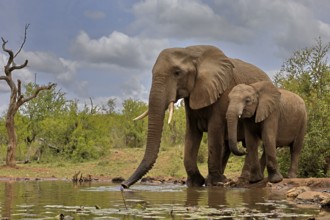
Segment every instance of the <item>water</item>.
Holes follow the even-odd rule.
[[[179,185],[135,185],[122,193],[119,186],[106,182],[94,182],[90,184],[76,185],[69,181],[14,181],[12,182],[0,182],[0,213],[1,219],[53,219],[60,214],[64,214],[66,220],[72,218],[80,220],[85,219],[153,219],[157,218],[172,219],[218,219],[222,218],[233,219],[264,219],[268,218],[279,219],[306,219],[319,214],[319,209],[315,207],[298,207],[288,203],[283,195],[272,193],[269,188],[255,189],[198,188],[189,188]]]

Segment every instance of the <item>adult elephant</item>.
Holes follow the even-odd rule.
[[[271,82],[266,81],[264,82],[257,82],[249,85],[241,84],[234,87],[229,94],[229,104],[227,112],[228,135],[229,147],[234,153],[238,152],[237,145],[237,123],[240,117],[243,120],[245,140],[248,152],[245,161],[245,165],[251,168],[250,182],[257,182],[263,179],[263,173],[266,163],[267,167],[269,181],[274,183],[279,182],[283,179],[278,167],[276,157],[276,147],[286,146],[290,146],[291,159],[291,163],[288,176],[292,178],[296,177],[299,157],[303,146],[303,142],[307,124],[307,114],[305,104],[302,98],[292,92],[285,90],[276,88]],[[259,139],[263,141],[264,151],[259,165],[258,152]]]
[[[151,169],[157,158],[160,146],[165,111],[169,108],[171,117],[173,110],[174,103],[179,99],[184,98],[186,113],[186,130],[184,156],[184,165],[188,176],[187,181],[187,186],[201,186],[206,182],[199,170],[197,164],[197,156],[203,132],[208,132],[208,179],[207,183],[210,185],[223,180],[223,176],[224,168],[228,158],[229,150],[225,152],[224,148],[225,118],[225,108],[221,107],[220,96],[228,89],[239,83],[251,83],[263,80],[270,80],[268,76],[261,70],[255,66],[237,59],[230,59],[220,50],[214,46],[202,45],[183,48],[171,48],[163,50],[158,57],[152,71],[152,83],[149,98],[149,109],[141,117],[148,115],[148,130],[146,150],[143,158],[140,164],[133,174],[125,181],[121,184],[126,189],[137,181]]]

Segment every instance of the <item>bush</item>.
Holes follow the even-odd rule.
[[[320,39],[317,41],[315,46],[294,52],[293,56],[286,61],[282,67],[281,71],[275,76],[275,82],[278,86],[296,93],[302,97],[305,101],[308,115],[308,121],[307,132],[305,136],[304,146],[300,160],[299,173],[300,177],[323,177],[327,175],[326,158],[330,158],[330,116],[329,112],[330,106],[330,67],[327,61],[327,55],[330,47],[330,43],[323,45]],[[289,165],[289,154],[290,153],[279,155],[279,162],[284,169],[288,169]]]

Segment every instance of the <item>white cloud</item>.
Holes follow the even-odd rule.
[[[189,39],[197,41],[210,42],[228,42],[236,44],[254,44],[259,46],[261,42],[266,42],[274,47],[278,56],[285,57],[294,50],[300,49],[315,43],[315,39],[320,36],[324,39],[330,39],[330,24],[319,20],[320,7],[311,7],[312,1],[293,0],[289,1],[257,0],[245,1],[247,0],[238,0],[234,1],[220,0],[206,3],[200,0],[172,0],[168,1],[152,0],[147,0],[138,3],[133,6],[132,12],[136,18],[131,24],[131,28],[138,34],[142,36],[164,37],[185,40]],[[329,3],[324,2],[327,6],[329,9]]]
[[[47,52],[35,51],[25,51],[23,50],[18,58],[26,58],[29,62],[27,68],[20,70],[17,76],[21,79],[23,83],[32,82],[34,81],[35,73],[42,78],[47,78],[51,81],[58,84],[59,88],[62,87],[66,88],[70,91],[80,96],[88,95],[88,82],[85,80],[80,80],[78,76],[78,68],[81,67],[79,62],[75,61],[68,60]],[[44,76],[49,73],[52,77]],[[0,88],[1,90],[1,83]]]
[[[86,32],[81,32],[76,38],[71,50],[78,58],[88,63],[102,65],[113,65],[125,68],[135,68],[142,69],[150,65],[150,62],[154,62],[154,59],[163,48],[167,47],[168,43],[166,40],[158,40],[134,37],[129,37],[128,35],[115,31],[108,36],[104,36],[98,39],[91,39]]]
[[[28,68],[38,73],[38,72],[52,74],[60,81],[66,83],[70,83],[73,79],[74,76],[76,72],[76,62],[70,61],[46,52],[36,51],[23,51],[20,55],[21,58],[24,57],[29,60],[28,67]]]
[[[59,71],[57,74],[57,79],[61,81],[61,82],[70,83],[74,80],[74,77],[76,73],[76,70],[78,66],[79,65],[75,62],[63,59],[64,58],[59,58],[59,63],[60,61],[62,71]]]
[[[320,36],[325,39],[330,39],[330,25],[319,20],[317,17],[316,11],[311,10],[311,1],[300,1],[295,0],[289,1],[257,0],[246,1],[242,0],[237,1],[215,1],[216,8],[219,13],[223,14],[228,22],[232,22],[251,30],[253,39],[250,40],[254,41],[263,41],[268,40],[270,44],[272,43],[276,46],[278,55],[282,57],[286,57],[294,50],[300,49],[315,43],[315,39]]]
[[[251,36],[252,32],[248,29],[239,25],[230,23],[221,14],[217,14],[210,6],[198,0],[181,0],[161,1],[147,0],[133,5],[133,13],[136,17],[136,20],[132,23],[131,28],[144,36],[165,37],[184,39],[204,39],[209,40],[211,39],[226,40],[238,42],[244,42],[246,38]]]
[[[142,84],[140,80],[135,77],[132,77],[122,84],[122,89],[124,98],[134,97],[136,99],[141,100],[147,102],[147,100],[149,92],[146,87]]]

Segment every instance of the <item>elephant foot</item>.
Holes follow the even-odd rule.
[[[200,187],[204,185],[205,184],[205,180],[203,176],[202,175],[198,173],[198,174],[188,176],[186,183],[187,186],[190,187]]]
[[[220,182],[221,183],[225,183],[227,180],[226,176],[222,174],[209,174],[206,180],[206,186],[218,186]]]
[[[250,175],[249,182],[251,183],[255,183],[259,182],[264,179],[264,177],[261,172],[256,172],[258,173],[253,173]]]
[[[236,183],[236,186],[240,187],[244,187],[248,185],[249,183],[249,177],[241,175],[238,179]]]
[[[291,171],[289,171],[288,176],[288,178],[296,178],[297,176],[295,172]]]
[[[239,179],[246,180],[248,181],[250,178],[250,171],[243,170],[239,178]]]
[[[278,172],[274,172],[276,173],[272,173],[268,175],[268,181],[272,183],[277,183],[282,181],[283,180],[283,176]]]

